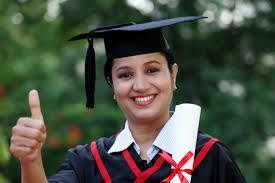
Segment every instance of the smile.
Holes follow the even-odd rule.
[[[151,95],[147,96],[143,96],[133,97],[133,99],[134,103],[140,106],[143,106],[148,105],[153,102],[153,101],[155,97],[155,95]]]

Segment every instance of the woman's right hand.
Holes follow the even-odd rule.
[[[19,118],[16,125],[12,128],[12,132],[10,150],[12,154],[16,157],[22,162],[32,162],[41,159],[41,149],[45,141],[46,137],[46,129],[41,111],[39,98],[38,93],[35,89],[29,92],[29,105],[31,113],[31,117],[23,117]]]

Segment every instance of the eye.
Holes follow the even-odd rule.
[[[159,71],[159,69],[157,68],[149,68],[148,70],[147,68],[147,73],[154,73]]]
[[[132,76],[132,74],[130,73],[121,73],[123,74],[119,74],[118,78],[125,79],[126,79]]]

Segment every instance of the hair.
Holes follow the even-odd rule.
[[[104,75],[107,82],[111,87],[112,85],[112,73],[113,59],[109,59],[111,60],[107,60],[104,67]],[[172,72],[172,67],[175,62],[175,59],[173,54],[169,51],[161,51],[160,53],[166,58],[169,71],[170,71],[171,74]]]

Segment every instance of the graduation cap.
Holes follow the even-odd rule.
[[[107,56],[107,65],[109,61],[111,65],[113,59],[118,58],[125,57],[142,54],[157,52],[169,52],[170,48],[167,41],[162,33],[162,28],[165,27],[180,23],[185,22],[201,19],[207,17],[197,16],[190,16],[188,17],[181,17],[150,22],[137,24],[133,23],[122,24],[113,26],[102,27],[92,30],[87,33],[77,35],[71,38],[69,41],[81,40],[82,39],[87,39],[89,43],[88,49],[86,54],[85,65],[85,84],[86,96],[87,100],[86,105],[87,108],[94,108],[94,102],[95,80],[96,73],[95,68],[95,52],[93,46],[93,38],[103,38],[104,40],[106,56]]]

